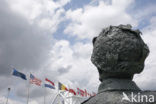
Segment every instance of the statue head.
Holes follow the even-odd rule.
[[[99,77],[100,81],[101,81],[106,78],[127,78],[132,79],[134,74],[142,72],[144,67],[144,62],[149,53],[149,49],[147,45],[145,44],[140,35],[142,33],[138,30],[133,30],[131,29],[131,25],[121,25],[117,26],[111,26],[102,30],[102,31],[98,36],[93,39],[93,50],[91,58],[92,63],[96,66],[99,72],[100,78]]]

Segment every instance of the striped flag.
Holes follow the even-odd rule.
[[[77,94],[83,96],[84,96],[84,94],[85,92],[79,88],[77,88]]]
[[[45,78],[45,80],[47,83],[46,82],[45,87],[52,88],[50,89],[55,89],[55,85],[54,82],[53,82],[47,78]]]
[[[59,90],[64,90],[68,91],[67,87],[61,83],[59,82],[58,81],[58,86]]]
[[[30,74],[30,82],[31,84],[35,84],[39,86],[41,86],[41,83],[42,81],[34,76],[35,75]]]
[[[88,94],[86,88],[84,91],[84,95],[86,98]]]
[[[69,89],[69,92],[74,94],[75,96],[76,94],[76,93],[73,89]]]

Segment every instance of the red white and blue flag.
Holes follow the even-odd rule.
[[[55,85],[54,82],[53,82],[47,78],[45,78],[46,84],[45,82],[45,87],[52,88],[50,89],[55,89]]]
[[[30,74],[30,82],[31,84],[35,84],[39,86],[41,86],[42,81],[34,76],[35,75]]]

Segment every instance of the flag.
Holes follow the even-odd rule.
[[[74,94],[75,96],[76,94],[76,93],[73,89],[69,89],[69,92]]]
[[[84,91],[79,88],[77,88],[77,93],[82,96],[84,96]]]
[[[90,96],[90,93],[87,93],[87,96]]]
[[[87,93],[88,94],[86,89],[85,88],[84,95],[86,97],[87,97]]]
[[[41,86],[41,83],[42,81],[34,76],[35,75],[30,74],[30,82],[31,84],[35,84],[39,86]]]
[[[80,95],[81,95],[80,89],[78,87],[77,89],[77,94]]]
[[[27,80],[26,75],[18,71],[14,68],[13,67],[13,71],[12,75],[19,77],[25,80]]]
[[[45,78],[45,80],[47,83],[45,84],[45,87],[51,88],[51,89],[55,89],[55,84],[54,84],[55,83],[49,80],[48,78]],[[47,84],[48,83],[48,84]]]
[[[67,87],[61,83],[59,82],[58,81],[58,86],[59,90],[64,90],[68,91]]]
[[[93,95],[91,96],[96,96],[96,93],[94,92],[92,92]]]

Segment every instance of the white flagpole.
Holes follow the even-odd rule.
[[[59,89],[59,80],[58,82],[58,87],[57,92],[58,94],[57,95],[60,96],[60,92],[61,93]],[[57,97],[58,96],[56,96],[56,97]]]
[[[57,84],[58,88],[57,89],[57,93],[52,102],[52,104],[54,104],[56,99],[60,94],[59,89],[59,81]]]
[[[52,104],[54,104],[55,101],[58,95],[59,97],[59,94],[58,94],[57,93],[52,102]]]
[[[8,102],[9,95],[11,88],[8,88],[8,91],[6,103],[7,104]]]
[[[46,97],[45,99],[46,95],[46,90],[44,86],[44,104],[45,104],[45,101]]]
[[[45,75],[44,77],[44,86],[43,84],[44,90],[44,104],[47,102],[45,101],[46,99],[46,94],[45,81]]]
[[[8,88],[8,92],[7,97],[6,104],[8,103],[8,100],[11,88]],[[11,67],[11,74],[10,74],[11,76],[13,72],[13,68],[15,68],[11,65],[8,66],[10,67],[9,70]]]
[[[45,78],[45,73],[43,73],[44,75],[43,85],[44,89],[44,104],[46,104],[46,100],[45,102],[46,98],[46,93],[45,82],[46,76]]]
[[[27,104],[29,103],[29,90],[30,86],[29,77],[28,78],[28,82],[27,95]]]
[[[57,88],[58,95],[59,93],[59,80],[57,84],[58,84],[58,90]]]
[[[66,96],[71,97],[70,99],[69,97],[69,103],[73,104],[72,103],[72,99],[71,95],[69,91],[67,92],[68,95]],[[70,87],[68,83],[68,91],[70,89]]]

